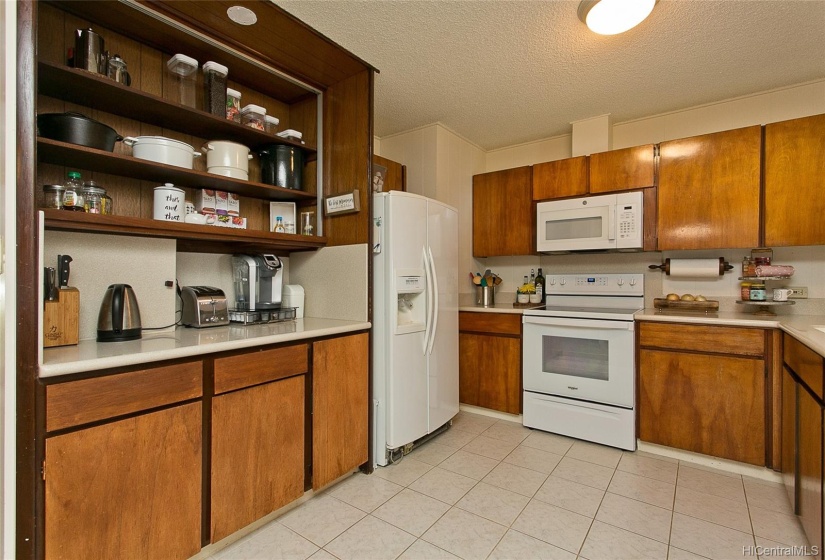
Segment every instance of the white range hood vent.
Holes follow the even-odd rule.
[[[609,114],[599,116],[572,122],[572,156],[574,157],[587,155],[600,152],[608,151],[612,149],[612,116]]]

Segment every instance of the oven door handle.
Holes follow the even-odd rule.
[[[553,326],[571,328],[613,330],[621,330],[634,331],[634,321],[614,321],[585,319],[565,318],[550,317],[526,316],[523,316],[523,324],[528,325]]]

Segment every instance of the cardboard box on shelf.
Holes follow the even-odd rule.
[[[240,216],[240,198],[238,194],[229,192],[227,198],[227,213],[231,216]]]
[[[217,215],[216,218],[215,225],[219,227],[223,227],[241,229],[247,229],[247,218],[235,216],[223,215]]]
[[[194,204],[197,211],[202,214],[216,214],[216,191],[211,189],[196,189],[194,195]]]
[[[228,193],[224,191],[215,190],[215,212],[219,215],[228,215]]]
[[[286,229],[286,233],[296,233],[296,204],[293,202],[274,202],[270,202],[270,232],[274,231],[277,216],[282,216],[284,225]]]

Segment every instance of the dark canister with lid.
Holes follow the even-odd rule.
[[[258,151],[261,169],[261,183],[297,190],[301,190],[303,185],[302,181],[305,156],[303,149],[294,146],[271,144],[264,147]]]

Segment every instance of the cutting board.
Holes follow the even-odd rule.
[[[703,312],[718,311],[719,307],[719,302],[715,300],[699,301],[694,301],[668,300],[665,298],[654,298],[654,307],[658,309],[671,309],[687,311],[699,311]]]

